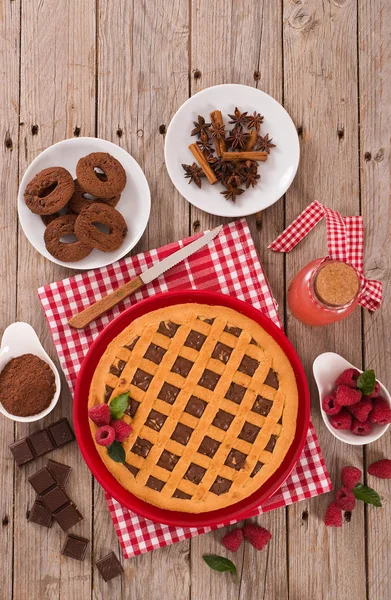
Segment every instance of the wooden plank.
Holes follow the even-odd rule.
[[[14,203],[17,196],[18,182],[18,145],[19,111],[20,1],[10,2],[0,4],[0,57],[1,55],[0,114],[1,158],[0,163],[0,193],[3,200],[0,205],[0,214],[2,251],[0,257],[0,272],[2,276],[2,284],[0,292],[0,333],[16,318],[16,276],[17,254],[17,217]],[[0,517],[2,525],[2,535],[0,541],[0,553],[4,560],[2,582],[3,598],[11,598],[13,581],[12,577],[14,520],[13,516],[14,462],[8,448],[14,437],[14,423],[3,416],[0,420],[0,437],[3,442],[0,457],[0,489],[8,492],[0,494]]]
[[[288,224],[314,198],[346,215],[358,214],[359,210],[358,165],[357,82],[356,31],[357,22],[356,3],[348,1],[331,2],[326,6],[318,0],[294,3],[286,0],[284,4],[284,91],[285,105],[302,132],[301,148],[302,152],[298,174],[286,197],[286,216]],[[326,495],[288,508],[289,566],[289,593],[292,598],[301,597],[329,599],[340,598],[365,599],[365,551],[352,552],[352,548],[364,548],[364,513],[362,505],[357,507],[349,524],[345,523],[342,530],[327,529],[322,522],[326,507],[334,496]],[[335,486],[339,486],[338,475],[342,466],[349,464],[362,465],[362,449],[337,442],[323,425],[318,408],[318,398],[311,372],[312,361],[320,352],[335,350],[360,367],[361,361],[361,315],[358,309],[349,319],[333,326],[317,329],[302,325],[288,313],[288,334],[304,363],[311,387],[312,403],[312,416],[329,471]],[[326,254],[324,230],[318,226],[317,230],[288,255],[286,260],[288,280],[312,259]]]
[[[150,221],[146,232],[134,252],[157,247],[189,235],[189,207],[175,190],[169,179],[164,163],[164,132],[177,109],[188,98],[188,5],[178,0],[168,3],[161,0],[150,3],[135,2],[130,10],[127,0],[112,3],[108,0],[99,0],[98,69],[98,136],[111,140],[128,150],[143,168],[151,189],[152,205]],[[176,596],[187,599],[189,592],[189,567],[188,563],[189,541],[138,557],[137,560],[124,561],[125,577],[112,582],[111,595],[116,598],[141,597],[146,600]],[[95,498],[95,552],[98,557],[104,552],[116,547],[120,556],[116,535],[102,494],[96,489]],[[107,586],[97,575],[94,579],[94,598],[107,598]]]
[[[381,381],[390,389],[391,385],[390,362],[391,308],[389,299],[391,258],[389,250],[391,235],[391,212],[389,200],[390,174],[389,124],[391,119],[391,43],[391,6],[389,2],[378,0],[358,4],[359,10],[358,20],[360,104],[360,151],[362,211],[366,227],[365,265],[368,277],[382,279],[384,287],[384,302],[380,311],[373,314],[364,311],[364,363],[366,368],[373,368]],[[390,488],[388,482],[368,476],[368,485],[375,488],[384,499],[384,506],[380,509],[369,507],[367,512],[368,548],[368,600],[380,600],[391,597],[391,576],[389,566],[389,548],[391,536],[391,507],[387,499]],[[367,447],[366,458],[367,465],[381,458],[391,457],[391,441],[389,432],[377,442]]]
[[[94,135],[94,100],[95,78],[94,58],[95,48],[94,14],[95,0],[71,4],[65,0],[54,3],[35,0],[23,3],[22,10],[21,73],[20,142],[21,147],[19,169],[20,177],[34,157],[53,143],[75,134]],[[34,493],[26,478],[45,463],[47,459],[41,459],[16,472],[15,523],[14,599],[25,599],[89,597],[91,568],[88,558],[83,564],[60,556],[60,552],[66,536],[55,524],[50,531],[26,522],[26,512],[32,505]],[[68,276],[70,271],[55,265],[39,256],[20,231],[19,242],[18,298],[18,319],[27,321],[33,325],[45,347],[54,359],[55,353],[44,316],[35,291],[41,285]],[[56,452],[52,457],[74,467],[68,493],[76,501],[85,519],[73,531],[90,538],[91,526],[91,478],[75,443]],[[45,425],[64,415],[71,419],[72,403],[64,379],[62,396],[56,410],[44,421]],[[17,425],[16,438],[40,428],[42,424],[35,424],[30,427]]]
[[[192,0],[191,92],[195,93],[209,86],[224,83],[239,83],[258,87],[282,102],[281,3],[263,1],[254,3],[249,0],[240,3],[220,1],[218,12],[211,10],[211,4],[205,0]],[[225,530],[193,539],[191,545],[192,598],[235,598],[246,599],[258,597],[283,598],[287,597],[285,509],[277,511],[254,520],[272,530],[274,538],[267,551],[259,555],[246,543],[244,553],[237,553],[234,559],[240,571],[241,582],[239,587],[233,586],[226,575],[209,571],[202,559],[202,554],[213,553],[228,555],[219,542]],[[284,200],[280,201],[261,215],[250,216],[247,220],[257,249],[276,298],[284,311],[284,256],[270,253],[265,247],[284,228]],[[212,216],[192,207],[191,218],[193,228],[208,229],[222,223],[224,219]]]

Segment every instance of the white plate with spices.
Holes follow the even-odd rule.
[[[225,84],[208,88],[194,95],[181,106],[174,116],[168,128],[165,143],[165,161],[170,178],[179,192],[194,206],[208,213],[224,217],[240,217],[256,213],[270,206],[283,196],[293,181],[299,164],[300,150],[296,128],[291,118],[284,108],[273,98],[264,92],[252,87],[235,84]],[[268,133],[276,147],[271,148],[266,162],[259,162],[258,172],[260,179],[255,187],[240,186],[246,191],[236,198],[235,202],[226,199],[220,192],[226,190],[220,182],[211,185],[204,176],[200,189],[194,182],[188,184],[182,164],[191,165],[195,160],[188,146],[197,141],[197,136],[190,135],[199,114],[209,123],[210,113],[215,110],[221,110],[226,131],[230,131],[233,126],[228,124],[228,114],[233,114],[236,107],[249,114],[260,113],[264,118],[259,132],[262,137]],[[243,130],[248,133],[246,124]]]
[[[23,230],[28,240],[41,255],[53,262],[67,267],[79,270],[99,268],[111,264],[124,256],[134,247],[141,237],[148,223],[151,202],[149,186],[143,171],[134,158],[122,148],[115,144],[102,139],[89,137],[67,139],[57,143],[46,149],[34,159],[24,174],[19,190],[18,199],[18,209],[19,219]],[[40,171],[49,167],[60,166],[68,170],[75,179],[76,166],[79,159],[93,152],[105,152],[110,154],[120,162],[125,170],[127,178],[126,184],[116,208],[122,215],[126,222],[128,231],[122,245],[116,250],[112,252],[104,252],[94,249],[89,255],[82,259],[74,262],[64,262],[52,256],[46,248],[44,241],[45,226],[40,216],[31,212],[24,202],[24,193],[26,186],[33,178]]]

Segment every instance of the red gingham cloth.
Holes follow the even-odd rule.
[[[376,280],[371,280],[364,277],[363,261],[364,249],[364,225],[362,216],[354,216],[342,217],[340,213],[325,207],[317,201],[313,201],[268,247],[273,250],[279,252],[290,252],[317,224],[325,215],[326,223],[329,257],[338,260],[346,262],[355,268],[361,279],[361,290],[359,298],[359,304],[371,311],[379,310],[382,300],[382,283]]]
[[[122,260],[107,267],[84,273],[40,288],[38,292],[67,382],[72,390],[75,384],[80,365],[92,341],[107,324],[124,309],[146,297],[168,290],[188,288],[207,289],[236,296],[262,311],[281,327],[276,304],[258,258],[246,221],[242,220],[225,226],[218,236],[207,246],[122,302],[83,330],[71,329],[67,324],[70,317],[149,267],[154,263],[194,240],[197,236]],[[105,492],[107,503],[125,558],[131,557],[211,530],[209,528],[184,528],[157,524],[143,518],[125,508]],[[311,423],[303,452],[290,477],[265,505],[253,511],[248,517],[329,491],[333,488]],[[219,527],[228,524],[222,522]]]

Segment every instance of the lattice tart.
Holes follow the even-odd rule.
[[[165,509],[198,513],[218,509],[235,503],[250,495],[271,477],[282,462],[295,436],[298,402],[298,394],[295,377],[290,362],[279,345],[259,324],[229,308],[196,304],[182,304],[154,311],[137,319],[110,343],[100,361],[92,380],[89,397],[89,407],[111,400],[124,392],[129,392],[129,404],[123,419],[132,422],[133,431],[123,445],[126,453],[125,464],[114,462],[102,446],[96,446],[106,466],[124,488],[143,500]],[[90,422],[92,434],[97,427]]]

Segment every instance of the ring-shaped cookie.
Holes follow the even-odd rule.
[[[33,213],[41,215],[49,215],[60,211],[67,203],[70,199],[74,191],[74,183],[71,174],[65,169],[61,167],[51,167],[41,171],[28,183],[24,192],[24,199],[27,206]]]
[[[86,192],[81,186],[77,179],[74,179],[75,190],[69,202],[69,208],[74,212],[78,214],[86,207],[93,203],[99,202],[106,204],[110,206],[115,207],[119,201],[121,194],[118,194],[110,198],[106,199],[93,197],[94,198],[89,198],[85,197]]]
[[[97,197],[107,199],[112,197],[121,193],[125,187],[126,183],[126,173],[120,162],[108,153],[99,152],[95,152],[84,157],[79,160],[76,167],[76,176],[80,185],[84,191]],[[98,169],[104,173],[99,172],[95,169]]]
[[[49,253],[57,259],[66,262],[74,262],[82,259],[89,255],[92,250],[92,246],[84,243],[78,239],[72,243],[61,242],[61,238],[67,235],[75,235],[75,226],[77,215],[73,214],[61,216],[49,223],[45,230],[44,235],[45,245]]]
[[[127,232],[127,227],[126,222],[122,215],[114,208],[102,203],[93,203],[83,209],[76,219],[75,228],[75,235],[84,243],[105,252],[109,252],[117,250],[122,244]],[[97,228],[95,224],[101,224],[105,226],[109,229],[108,234]]]

